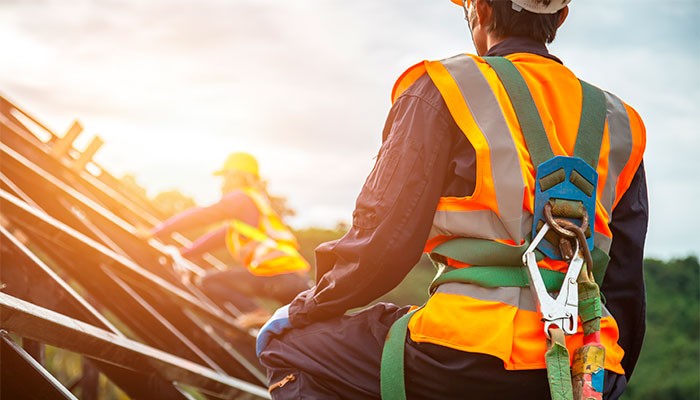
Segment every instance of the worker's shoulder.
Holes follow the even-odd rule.
[[[437,87],[430,77],[425,71],[425,67],[421,69],[415,68],[416,75],[412,77],[406,78],[402,76],[397,82],[397,86],[404,86],[397,89],[395,88],[393,96],[393,104],[396,105],[405,102],[421,102],[426,104],[435,109],[442,109],[447,107]]]
[[[223,195],[219,203],[219,204],[227,206],[236,207],[244,206],[255,205],[255,200],[250,192],[246,190],[240,189],[235,189],[230,191]]]
[[[479,57],[471,54],[464,53],[438,60],[424,60],[413,65],[407,69],[397,78],[392,91],[392,104],[403,97],[416,97],[425,100],[434,105],[438,105],[442,100],[440,93],[436,86],[433,82],[428,71],[431,67],[434,71],[437,65],[446,62],[454,63],[456,61],[471,59],[481,60]]]
[[[621,115],[625,115],[632,129],[641,129],[644,134],[644,123],[638,111],[629,103],[616,94],[604,88],[600,88],[605,95],[608,112],[617,111]]]

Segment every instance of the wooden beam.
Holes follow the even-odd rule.
[[[69,129],[63,137],[57,140],[57,141],[51,149],[50,153],[55,157],[59,159],[63,158],[69,152],[72,147],[73,143],[76,139],[82,132],[83,128],[79,121],[75,120]]]
[[[32,304],[0,292],[0,328],[39,341],[102,361],[107,362],[147,374],[158,373],[167,380],[180,382],[200,389],[203,393],[225,398],[241,391],[266,399],[270,398],[266,389],[232,377],[218,373],[208,368],[124,337],[116,335],[83,322]]]
[[[67,389],[36,360],[16,343],[12,339],[6,332],[0,330],[0,362],[3,366],[0,370],[0,393],[3,398],[26,398],[27,394],[31,392],[31,398],[40,399],[59,399],[78,400],[75,396]]]
[[[74,171],[78,172],[84,169],[88,162],[90,162],[95,154],[104,143],[104,142],[99,136],[95,136],[88,145],[86,149],[81,153],[79,157],[71,166]]]

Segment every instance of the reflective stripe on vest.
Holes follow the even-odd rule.
[[[475,299],[487,301],[496,301],[519,308],[521,310],[535,312],[537,311],[536,304],[529,288],[513,287],[486,288],[474,284],[456,283],[446,283],[441,285],[436,289],[435,293],[439,293],[464,296],[468,296]],[[611,317],[610,313],[604,305],[602,305],[602,317]],[[553,297],[556,298],[556,293],[552,293]]]
[[[424,62],[409,69],[394,86],[393,101],[416,80],[427,73],[440,92],[452,117],[474,148],[476,157],[476,185],[473,195],[465,197],[442,197],[438,205],[430,235],[425,247],[426,252],[455,237],[487,239],[520,246],[530,234],[534,196],[534,170],[516,117],[507,95],[494,71],[478,56],[460,55],[443,61]],[[502,358],[507,369],[529,369],[544,368],[545,337],[539,315],[535,310],[531,292],[518,288],[488,289],[461,283],[449,283],[439,287],[427,303],[412,316],[408,327],[415,342],[428,342],[461,350],[488,354]],[[606,122],[597,170],[599,175],[595,224],[595,246],[608,253],[612,239],[609,224],[613,209],[628,187],[640,163],[645,143],[643,124],[635,112],[616,97],[606,93]],[[530,88],[554,154],[569,155],[573,152],[581,111],[581,84],[571,72],[559,63],[536,55],[520,53],[507,56],[515,64]],[[624,352],[617,343],[619,332],[614,318],[605,310],[601,323],[601,340],[607,351],[605,368],[622,374],[621,360]],[[546,259],[539,263],[540,267],[558,270],[566,269],[566,263]],[[582,332],[566,338],[570,353],[582,343]],[[448,264],[459,267],[466,266],[448,259]]]
[[[260,214],[258,226],[254,227],[239,220],[234,220],[229,223],[226,241],[229,251],[233,257],[244,265],[252,274],[266,276],[292,272],[309,270],[310,266],[298,252],[298,245],[292,233],[282,222],[280,218],[272,208],[267,200],[252,188],[241,189],[255,204]]]

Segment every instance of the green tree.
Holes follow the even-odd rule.
[[[135,175],[131,173],[127,173],[120,178],[118,180],[122,187],[124,189],[128,192],[130,192],[143,198],[146,198],[146,189],[144,188],[138,183]]]
[[[187,209],[196,205],[195,201],[190,197],[183,194],[178,190],[171,190],[167,191],[161,192],[152,198],[153,203],[168,217],[175,215]]]
[[[344,235],[347,229],[346,225],[339,224],[335,229],[331,229],[312,227],[294,231],[294,233],[300,245],[300,253],[312,266],[311,276],[315,276],[315,256],[314,251],[316,247],[322,243],[338,239]]]
[[[631,400],[663,399],[667,400],[700,398],[700,268],[697,257],[689,257],[682,259],[674,259],[667,262],[653,259],[645,260],[645,270],[647,293],[647,329],[644,346],[625,398]]]

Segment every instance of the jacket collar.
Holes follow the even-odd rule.
[[[486,56],[504,56],[515,53],[530,53],[551,59],[561,64],[563,63],[559,58],[549,53],[549,52],[545,45],[529,38],[521,37],[509,37],[489,49]]]

